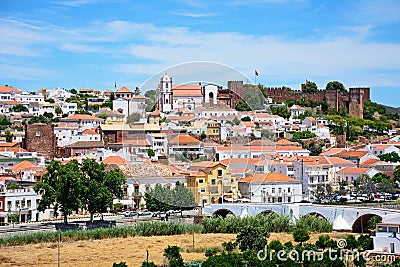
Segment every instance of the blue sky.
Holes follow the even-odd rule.
[[[315,82],[323,89],[328,81],[339,80],[347,87],[367,86],[372,88],[372,100],[397,107],[400,106],[400,1],[377,1],[351,0],[347,1],[311,0],[232,0],[206,1],[180,0],[146,1],[110,0],[0,0],[0,84],[8,84],[26,91],[56,87],[73,88],[90,87],[101,90],[112,89],[115,81],[119,87],[124,85],[130,88],[138,87],[153,75],[173,65],[195,61],[209,61],[228,65],[253,78],[255,68],[260,73],[256,81],[268,86],[289,86],[295,90],[307,79]],[[199,70],[198,80],[213,81],[212,74]]]

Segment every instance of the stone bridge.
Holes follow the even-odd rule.
[[[318,205],[306,203],[278,204],[233,203],[228,203],[226,204],[206,204],[202,211],[203,214],[212,215],[219,215],[225,217],[229,214],[240,217],[249,216],[255,216],[259,214],[267,214],[272,212],[279,214],[286,214],[293,220],[302,215],[311,214],[315,214],[333,223],[333,229],[337,231],[349,231],[363,233],[366,228],[367,221],[374,216],[378,216],[382,218],[382,216],[395,214],[400,215],[400,210],[365,207],[360,207],[337,205]]]

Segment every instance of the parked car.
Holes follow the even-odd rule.
[[[125,217],[129,217],[136,216],[137,215],[136,211],[124,211],[123,214]]]
[[[146,209],[144,210],[140,210],[138,213],[139,216],[144,215],[151,215],[151,212]]]

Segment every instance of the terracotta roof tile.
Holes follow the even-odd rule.
[[[18,172],[24,170],[25,170],[32,167],[38,167],[38,166],[31,162],[27,160],[23,161],[10,168],[10,170],[15,171],[13,172]]]
[[[110,156],[108,157],[102,161],[105,164],[114,164],[119,165],[124,164],[126,163],[125,159],[121,158],[123,157],[117,156]]]
[[[127,88],[127,87],[124,86],[122,87],[117,91],[115,92],[118,93],[134,93],[132,91]]]
[[[242,179],[238,182],[255,183],[268,183],[273,182],[300,183],[300,181],[296,179],[292,178],[289,177],[280,173],[269,173],[267,174],[257,174]]]
[[[187,144],[187,143],[198,144],[200,143],[200,141],[193,137],[188,135],[179,135],[177,136],[168,142],[170,143]]]
[[[362,168],[352,167],[348,167],[343,169],[337,172],[340,174],[360,174],[360,175],[365,173],[369,171],[371,169],[367,168]]]
[[[69,116],[65,118],[60,119],[60,121],[68,121],[85,120],[89,120],[104,121],[104,119],[98,118],[91,115],[85,114],[75,114],[70,116]]]

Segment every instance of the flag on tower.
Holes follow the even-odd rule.
[[[258,76],[259,74],[257,70],[255,70],[255,76]]]
[[[310,84],[309,83],[308,79],[306,79],[306,85]]]

